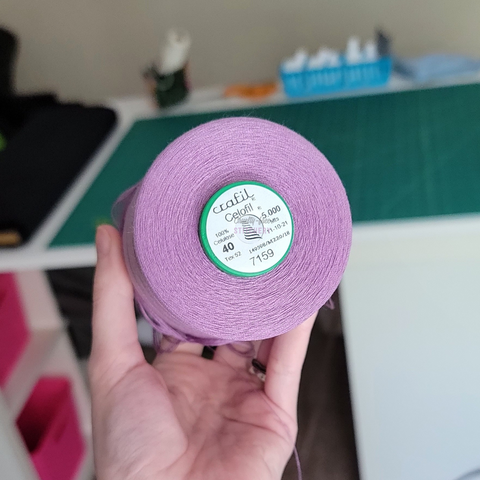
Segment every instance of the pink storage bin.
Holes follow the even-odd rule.
[[[63,377],[43,377],[37,383],[30,397],[17,420],[17,425],[29,450],[32,460],[41,480],[68,480],[73,479],[77,472],[85,453],[85,444],[81,432],[69,380]]]
[[[29,331],[26,324],[21,302],[16,283],[14,274],[10,273],[0,274],[0,387],[4,387],[7,382],[9,376],[28,342],[29,336]]]

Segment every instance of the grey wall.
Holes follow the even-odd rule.
[[[349,34],[357,34],[364,40],[371,37],[375,26],[381,25],[394,36],[396,53],[412,55],[435,51],[456,52],[480,56],[480,0],[471,0],[228,0],[0,0],[0,23],[16,31],[22,41],[17,73],[17,86],[24,91],[52,88],[66,98],[93,100],[142,92],[141,68],[157,56],[159,43],[168,27],[177,26],[187,28],[193,37],[191,76],[194,86],[265,80],[275,77],[279,60],[302,45],[314,51],[321,44],[342,48]]]

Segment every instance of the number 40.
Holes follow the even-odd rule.
[[[234,250],[234,244],[231,242],[230,242],[223,246],[223,252],[227,253],[232,250]]]

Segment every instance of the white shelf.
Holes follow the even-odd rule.
[[[94,467],[93,456],[92,441],[91,437],[86,437],[86,454],[83,459],[79,469],[75,478],[75,480],[92,480],[94,477]]]
[[[65,331],[58,340],[51,354],[44,365],[41,372],[42,376],[63,376],[68,377],[72,385],[72,391],[79,419],[84,436],[91,437],[91,413],[89,396],[87,391],[86,382],[81,372],[77,361],[73,354],[72,348],[67,334]]]
[[[45,274],[40,271],[24,271],[16,274],[15,276],[20,292],[23,308],[29,324],[32,330],[62,330],[64,323],[61,318],[59,310],[56,301]]]
[[[63,329],[63,324],[57,306],[45,275],[37,270],[19,273],[15,276],[27,324],[30,334],[28,343],[7,382],[3,391],[4,398],[11,418],[15,419],[20,412],[39,376],[44,364],[54,347]]]
[[[0,471],[3,478],[11,480],[37,480],[38,478],[33,466],[28,457],[23,441],[16,428],[15,422],[11,419],[6,404],[0,394]]]
[[[76,480],[92,480],[94,472],[92,446],[92,438],[91,415],[90,402],[85,378],[74,355],[67,333],[64,331],[58,340],[53,351],[47,360],[42,370],[42,375],[51,376],[63,376],[68,377],[71,383],[73,396],[83,436],[86,443],[86,454],[83,460],[76,477]]]
[[[60,334],[60,331],[40,331],[33,332],[28,345],[22,355],[8,381],[3,391],[4,399],[7,404],[9,413],[12,419],[17,418],[39,376],[46,357],[54,346]]]
[[[7,382],[5,388],[0,391],[0,476],[13,480],[39,480],[20,434],[16,427],[16,419],[40,376],[54,376],[59,375],[68,377],[71,383],[73,397],[83,437],[86,443],[86,451],[74,480],[92,480],[94,476],[90,403],[85,378],[81,371],[45,274],[39,271],[29,271],[16,274],[16,280],[30,334],[29,341]]]

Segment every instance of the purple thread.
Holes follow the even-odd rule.
[[[324,308],[325,307],[330,310],[334,310],[335,308],[335,303],[333,299],[331,298],[324,304]]]
[[[230,344],[228,345],[234,352],[243,357],[250,358],[255,358],[255,350],[254,345],[250,342],[245,342],[250,344],[245,351],[238,350],[234,348]],[[299,454],[296,446],[294,443],[293,455],[294,455],[297,471],[297,480],[303,480],[303,476]],[[268,402],[266,404],[271,411],[277,418],[284,428],[287,435],[289,434],[289,429],[278,414]],[[235,367],[234,367],[227,361],[224,363],[229,366],[232,370],[236,371]],[[154,341],[159,339],[158,332],[154,332]],[[216,353],[212,348],[207,346],[207,348],[214,354]],[[156,351],[162,351],[160,345]]]
[[[233,351],[233,352],[242,357],[249,358],[254,358],[255,354],[255,348],[253,342],[249,341],[245,342],[238,342],[226,345]]]
[[[303,478],[301,466],[301,464],[298,451],[296,445],[294,448],[294,456],[296,464],[297,470],[297,474],[298,480],[302,480]]]
[[[125,259],[135,291],[136,300],[147,319],[157,331],[179,341],[189,341],[211,346],[272,338],[296,327],[326,303],[337,287],[346,266],[351,243],[351,215],[344,187],[330,163],[309,141],[285,127],[262,119],[241,117],[216,120],[197,127],[173,141],[157,158],[141,182],[124,193],[113,207],[113,214],[122,233]],[[282,195],[291,211],[296,229],[291,249],[283,262],[270,272],[256,277],[236,277],[219,270],[204,253],[198,235],[199,220],[204,206],[211,196],[224,186],[234,182],[251,180],[266,184]]]

